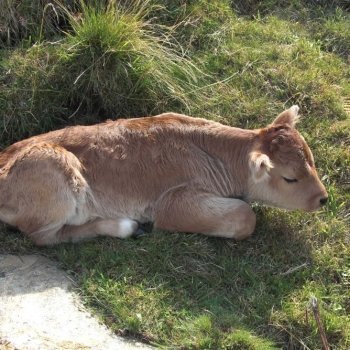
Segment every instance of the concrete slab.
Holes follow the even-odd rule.
[[[68,275],[56,267],[55,263],[39,255],[27,255],[23,256],[7,255],[0,255],[0,349],[13,350],[54,350],[58,349],[75,350],[85,350],[89,349],[100,350],[144,350],[152,348],[143,344],[126,340],[113,334],[88,313],[76,294],[72,290],[73,282]]]

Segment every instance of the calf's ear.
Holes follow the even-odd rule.
[[[269,177],[269,172],[273,166],[273,165],[270,159],[266,154],[259,152],[255,151],[250,154],[250,166],[252,177],[255,182],[259,182],[263,181]]]
[[[273,125],[289,125],[289,126],[294,128],[299,119],[298,112],[299,112],[299,108],[297,105],[293,105],[293,106],[283,112],[276,118],[272,124]]]

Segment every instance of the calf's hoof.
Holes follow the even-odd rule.
[[[137,239],[141,237],[146,235],[147,233],[151,233],[153,229],[153,223],[151,222],[147,222],[145,223],[139,223],[139,225],[137,229],[132,235],[131,237],[135,239]]]

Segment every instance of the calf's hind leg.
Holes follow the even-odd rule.
[[[41,230],[31,233],[30,235],[37,245],[49,245],[64,242],[75,242],[84,239],[94,238],[99,235],[104,235],[121,238],[126,238],[131,236],[137,232],[139,225],[137,222],[128,218],[104,219],[99,218],[81,225],[65,225],[59,228],[54,228],[46,230]]]
[[[90,221],[94,207],[94,200],[87,183],[81,172],[82,167],[80,162],[75,155],[60,146],[43,143],[38,143],[20,152],[7,168],[7,174],[0,179],[0,220],[17,227],[32,238],[36,244],[41,245],[55,244],[64,241],[75,241],[85,238],[91,238],[98,235],[108,235],[123,238],[138,232],[139,226],[136,221],[126,218],[103,219],[99,218]]]
[[[254,230],[256,222],[256,218],[255,214],[248,204],[242,200],[222,197],[208,193],[193,190],[182,187],[171,191],[165,195],[159,202],[156,209],[155,220],[155,227],[171,231],[177,231],[198,233],[202,233],[208,235],[229,238],[233,238],[239,240],[246,238],[252,234]]]
[[[10,225],[15,226],[38,242],[43,241],[47,244],[56,242],[55,232],[59,231],[65,224],[80,224],[86,222],[89,216],[89,204],[93,203],[93,199],[89,192],[88,185],[81,173],[82,166],[74,154],[59,146],[45,143],[39,143],[19,151],[14,158],[10,159],[0,180],[0,219]],[[44,240],[44,232],[48,233]]]

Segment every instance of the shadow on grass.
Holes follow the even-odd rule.
[[[269,325],[270,311],[279,309],[284,298],[301,286],[310,273],[311,258],[308,245],[300,234],[291,215],[266,209],[258,208],[258,221],[256,233],[250,239],[240,242],[191,234],[156,232],[137,240],[118,240],[107,238],[76,244],[65,244],[50,248],[35,248],[25,239],[14,233],[0,235],[1,251],[8,251],[22,254],[29,251],[43,254],[59,260],[66,270],[75,275],[87,303],[102,315],[107,324],[117,333],[135,337],[159,344],[184,348],[222,348],[229,335],[238,330],[246,330],[279,343],[285,342]],[[228,348],[239,349],[234,339]]]

